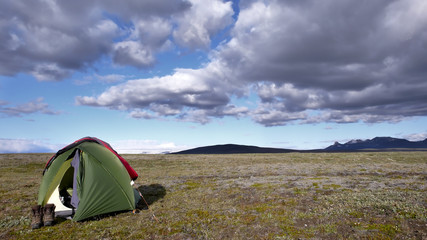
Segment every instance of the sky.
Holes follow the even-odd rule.
[[[202,146],[231,143],[267,147],[302,149],[325,148],[337,141],[342,143],[354,139],[369,139],[379,136],[388,136],[417,141],[427,139],[427,0],[233,0],[130,0],[126,1],[106,0],[1,0],[0,5],[0,153],[53,152],[82,137],[93,136],[108,142],[120,153],[151,153],[172,152]]]

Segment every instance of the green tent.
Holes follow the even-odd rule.
[[[38,204],[43,206],[48,203],[52,203],[56,205],[56,212],[57,216],[68,216],[77,221],[104,214],[115,212],[135,209],[137,203],[140,199],[140,196],[136,189],[133,189],[131,184],[138,176],[125,160],[112,149],[110,145],[96,138],[87,137],[76,141],[62,149],[50,159],[46,165],[43,175],[38,197]]]

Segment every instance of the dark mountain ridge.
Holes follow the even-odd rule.
[[[365,140],[352,140],[346,143],[342,144],[336,142],[332,145],[324,149],[327,151],[346,151],[353,150],[374,149],[380,150],[389,149],[421,149],[425,148],[427,151],[427,139],[420,141],[415,141],[415,142],[404,139],[395,138],[389,137],[374,137],[376,138]]]
[[[374,137],[376,138],[365,140],[352,140],[343,144],[336,142],[332,145],[323,149],[303,150],[298,150],[277,148],[273,148],[252,146],[233,144],[228,144],[208,146],[200,147],[196,148],[173,153],[171,154],[230,154],[253,153],[278,153],[301,152],[345,152],[368,151],[427,151],[427,138],[422,141],[411,141],[403,139],[388,137]]]

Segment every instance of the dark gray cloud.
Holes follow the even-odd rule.
[[[31,73],[41,81],[60,80],[70,75],[71,71],[81,69],[97,60],[101,56],[109,52],[113,38],[117,35],[118,29],[115,23],[108,19],[102,19],[100,13],[95,13],[89,0],[88,5],[67,3],[69,1],[2,1],[0,8],[1,23],[0,28],[0,50],[1,54],[0,63],[0,74],[11,75],[21,72]]]
[[[342,122],[368,122],[399,121],[406,117],[426,115],[427,77],[426,67],[427,63],[427,4],[423,1],[336,1],[285,1],[253,2],[241,11],[233,33],[233,39],[218,53],[217,58],[235,71],[236,79],[255,84],[257,91],[262,103],[252,114],[255,121],[267,126],[282,125],[296,120],[304,123],[321,121]],[[323,111],[322,117],[311,114],[310,111]]]
[[[78,104],[102,106],[126,109],[137,109],[133,116],[148,118],[163,116],[175,116],[181,119],[205,123],[214,117],[233,116],[250,116],[254,121],[267,126],[285,125],[291,122],[308,123],[328,122],[349,123],[361,121],[369,123],[382,122],[397,122],[409,117],[427,115],[427,47],[427,2],[419,0],[383,0],[371,1],[331,0],[273,1],[242,1],[238,18],[231,32],[231,39],[211,52],[211,61],[202,68],[195,70],[178,69],[174,74],[158,79],[144,79],[144,86],[135,81],[109,89],[97,97],[77,97]],[[260,101],[256,107],[251,109],[244,106],[234,106],[228,115],[222,110],[232,105],[232,96],[248,96],[253,91],[257,93]],[[167,78],[167,84],[160,84]]]
[[[127,111],[135,118],[151,118],[174,117],[180,120],[206,123],[212,119],[227,116],[249,116],[256,122],[266,126],[276,126],[291,123],[309,123],[328,122],[347,123],[363,121],[368,123],[385,122],[397,122],[410,117],[427,115],[427,2],[422,0],[321,0],[280,1],[276,0],[251,1],[240,1],[240,12],[230,32],[230,38],[210,52],[210,60],[199,69],[177,69],[170,75],[148,79],[131,80],[111,87],[98,95],[76,97],[77,104],[108,108]],[[30,10],[19,1],[3,1],[0,12],[1,19],[0,24],[0,73],[9,75],[24,72],[32,74],[40,80],[60,80],[70,75],[74,71],[89,66],[103,55],[109,55],[116,64],[146,68],[156,63],[156,54],[173,49],[177,45],[191,50],[210,47],[212,36],[232,24],[232,14],[231,3],[220,1],[135,1],[123,2],[113,1],[66,2],[32,1]],[[248,96],[254,105],[238,105],[234,99]],[[41,15],[36,9],[45,9]],[[253,93],[259,98],[253,102]]]
[[[0,75],[12,75],[22,72],[31,74],[39,80],[44,81],[58,81],[70,76],[75,71],[82,71],[104,56],[112,57],[115,64],[122,65],[128,65],[140,68],[150,67],[154,64],[157,53],[168,49],[175,44],[171,39],[187,48],[192,43],[192,50],[210,43],[210,37],[225,25],[231,23],[231,5],[220,2],[211,1],[216,7],[210,9],[209,17],[205,21],[206,16],[195,14],[200,12],[199,1],[176,0],[156,1],[158,0],[104,1],[93,0],[85,1],[80,0],[72,1],[48,1],[36,0],[32,1],[12,0],[5,0],[0,3]],[[196,30],[197,34],[190,35]]]
[[[93,1],[95,5],[100,6],[104,9],[110,14],[118,16],[124,20],[130,23],[133,19],[158,17],[169,18],[170,16],[183,14],[183,13],[191,8],[193,2],[186,0],[165,0],[161,1],[153,0],[129,0],[125,2],[118,1],[114,0],[99,0],[97,1]]]

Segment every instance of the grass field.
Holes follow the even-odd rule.
[[[427,239],[427,152],[371,152],[366,153],[304,153],[270,154],[208,155],[123,155],[141,176],[136,182],[160,222],[155,221],[150,210],[142,210],[137,213],[127,212],[90,221],[78,222],[57,219],[56,225],[31,231],[30,207],[35,204],[43,167],[51,154],[0,154],[0,239],[230,239]]]

